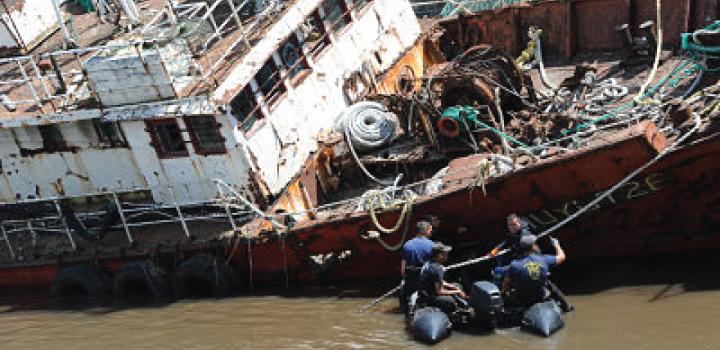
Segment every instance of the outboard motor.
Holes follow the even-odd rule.
[[[471,304],[475,311],[475,320],[477,324],[484,327],[493,328],[495,327],[497,318],[503,306],[503,300],[500,291],[496,285],[490,282],[484,281],[478,281],[472,285],[471,300]]]
[[[525,311],[522,321],[522,329],[542,336],[547,337],[554,333],[563,327],[564,323],[561,316],[561,311],[558,305],[553,301],[548,301],[535,304]]]
[[[447,315],[439,309],[434,307],[425,307],[415,312],[411,325],[412,332],[416,340],[429,344],[434,344],[449,336],[451,329],[451,323]]]

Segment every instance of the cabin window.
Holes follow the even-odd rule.
[[[39,131],[43,142],[43,150],[51,152],[65,150],[67,147],[65,141],[58,125],[54,125],[42,125],[38,126]]]
[[[213,116],[191,116],[184,119],[196,153],[205,155],[210,154],[218,154],[225,153],[224,139],[220,132],[220,125]]]
[[[93,119],[93,125],[95,130],[101,143],[108,145],[112,147],[122,147],[128,145],[118,122],[112,122],[102,121],[98,119]]]
[[[306,59],[296,35],[293,33],[285,43],[280,48],[279,53],[283,66],[287,71],[290,78],[293,79],[301,73],[309,69],[309,67]]]
[[[315,57],[330,45],[330,39],[326,32],[318,10],[316,10],[307,18],[301,27],[301,31],[303,43],[306,44],[311,55]]]
[[[359,12],[366,7],[366,5],[370,3],[372,1],[370,0],[348,0],[348,2],[356,12]]]
[[[326,25],[333,33],[337,33],[347,26],[351,21],[350,13],[344,0],[325,0],[322,5],[321,5],[325,16],[322,18]]]
[[[263,112],[257,103],[256,99],[251,90],[250,85],[247,85],[244,89],[233,98],[230,103],[231,110],[231,114],[237,119],[240,124],[240,129],[246,132],[250,131],[256,121],[264,118]]]
[[[257,82],[260,91],[265,98],[266,103],[271,104],[282,94],[286,91],[280,72],[271,56],[265,63],[255,76],[255,81]]]
[[[151,135],[152,144],[160,158],[181,157],[189,155],[185,143],[182,137],[180,129],[175,119],[162,119],[160,120],[147,121],[148,128]]]

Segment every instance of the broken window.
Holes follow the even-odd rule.
[[[330,39],[326,32],[318,10],[315,10],[305,21],[300,27],[301,31],[303,44],[306,44],[310,54],[314,57],[321,53],[324,49],[330,45]]]
[[[306,59],[296,35],[293,33],[288,39],[280,48],[279,53],[283,66],[287,69],[289,77],[292,79],[299,75],[302,72],[309,69],[309,67]]]
[[[108,145],[112,147],[123,147],[127,145],[126,140],[118,122],[112,122],[102,121],[98,119],[93,119],[93,125],[99,140],[102,143]]]
[[[245,132],[250,131],[255,122],[263,118],[264,116],[262,110],[258,105],[255,97],[251,90],[250,85],[247,85],[244,89],[233,98],[230,103],[231,110],[231,114],[237,119],[240,124],[240,128]]]
[[[325,0],[321,6],[322,6],[324,17],[322,18],[326,25],[333,33],[337,33],[347,26],[351,21],[350,13],[344,0]]]
[[[188,156],[188,152],[179,127],[175,119],[163,119],[157,120],[147,121],[148,129],[151,135],[152,144],[160,158],[178,157]]]
[[[214,154],[225,153],[224,139],[220,133],[220,124],[216,122],[215,117],[211,116],[191,116],[184,119],[196,153],[205,155],[208,154]]]
[[[286,89],[282,79],[278,68],[274,62],[273,57],[270,57],[265,63],[255,76],[255,81],[257,82],[260,91],[265,98],[266,103],[271,104],[283,93],[287,90]]]
[[[43,142],[43,150],[51,152],[57,151],[61,151],[67,149],[66,144],[58,125],[42,125],[38,126],[39,131]]]
[[[351,6],[356,12],[360,12],[363,8],[365,8],[367,4],[369,4],[371,0],[348,0],[348,3],[352,5]]]

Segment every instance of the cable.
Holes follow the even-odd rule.
[[[658,36],[657,41],[655,58],[651,72],[646,82],[642,85],[640,90],[634,99],[635,103],[646,103],[645,98],[645,91],[650,84],[653,80],[657,72],[659,65],[662,48],[663,40],[662,20],[661,5],[661,0],[656,0],[656,6],[657,28]]]

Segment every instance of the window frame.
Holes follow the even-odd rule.
[[[264,100],[259,105],[265,104],[270,109],[274,108],[276,104],[287,92],[287,88],[285,85],[285,77],[280,66],[275,61],[274,53],[265,61],[260,70],[257,71],[253,77],[253,79],[256,83],[257,87],[257,93],[258,91]],[[263,90],[264,84],[261,84],[258,78],[261,70],[268,64],[273,73],[269,76],[277,76],[277,83],[271,87],[267,94]]]
[[[182,130],[176,118],[164,118],[158,119],[146,120],[146,131],[151,135],[151,145],[160,159],[166,159],[188,157],[189,155],[189,151],[187,146],[187,142],[183,137],[183,128]],[[173,125],[176,127],[184,148],[184,151],[177,151],[167,152],[164,147],[157,129],[157,125]]]
[[[225,154],[227,153],[227,149],[225,145],[226,138],[222,135],[221,130],[222,124],[218,122],[214,115],[193,115],[191,116],[184,116],[183,120],[185,124],[186,130],[190,137],[195,153],[201,155],[210,155]],[[218,137],[220,144],[219,148],[203,150],[199,139],[196,133],[196,126],[192,122],[193,120],[202,119],[202,118],[211,119],[213,128]]]
[[[42,140],[42,152],[61,152],[69,150],[67,143],[58,124],[47,124],[45,125],[38,125],[38,132]],[[43,130],[48,130],[49,127],[55,130],[59,136],[60,141],[52,141],[47,138]]]
[[[118,121],[103,121],[97,117],[96,119],[92,119],[92,124],[99,141],[102,144],[110,146],[108,147],[117,148],[128,147],[127,138],[123,130]],[[106,135],[103,130],[101,124],[105,124],[112,124],[116,128],[119,141],[114,140]]]
[[[340,35],[344,33],[350,26],[353,22],[351,13],[351,9],[345,0],[323,0],[319,6],[323,11],[323,16],[321,16],[322,23],[325,28],[325,32],[330,33],[334,35]],[[341,13],[336,22],[332,23],[328,20],[328,13],[325,13],[325,4],[331,1],[335,1],[338,3],[341,10]],[[342,18],[346,23],[340,28],[334,28],[339,23]]]
[[[364,14],[369,7],[368,5],[372,3],[374,1],[372,0],[344,0],[347,2],[345,3],[350,2],[347,6],[358,15],[360,15]],[[364,3],[360,5],[361,6],[356,5],[356,1],[365,1]]]
[[[238,127],[246,136],[250,136],[259,126],[263,125],[266,118],[266,115],[262,105],[259,101],[252,87],[252,82],[250,82],[237,94],[233,98],[233,100],[243,93],[245,93],[253,102],[254,106],[250,113],[242,117],[244,117],[241,121],[239,114],[235,114],[231,104],[230,108],[230,115],[234,117],[239,123]],[[246,123],[249,118],[255,118],[255,120],[245,128]]]
[[[307,33],[302,30],[303,36],[301,45],[303,46],[307,45],[313,47],[308,47],[308,53],[314,60],[329,49],[332,45],[332,42],[330,38],[330,34],[327,30],[324,23],[323,19],[320,15],[320,10],[318,6],[306,19],[307,20],[311,18],[319,24],[318,28],[320,29],[321,33],[320,37],[317,41],[313,42],[309,42],[307,39]]]
[[[293,87],[297,86],[301,82],[310,74],[312,68],[303,47],[304,45],[300,40],[296,31],[293,31],[290,35],[279,48],[277,51],[282,68],[286,71],[286,76]],[[297,48],[298,59],[292,67],[285,61],[285,57],[283,57],[283,50],[289,42]],[[296,73],[292,73],[294,69],[298,69]]]

